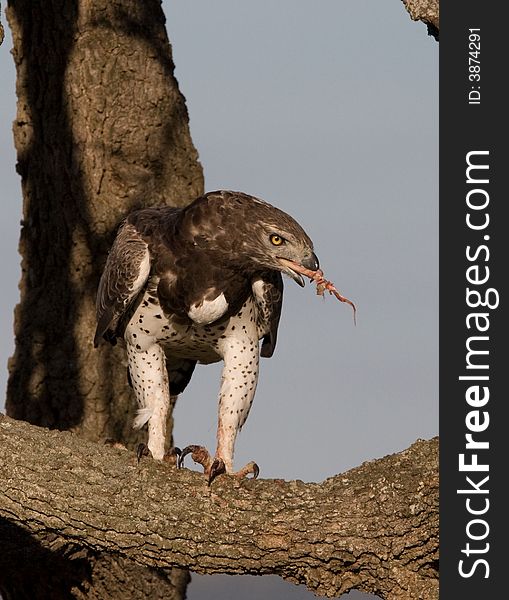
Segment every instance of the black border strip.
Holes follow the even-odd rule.
[[[504,375],[509,369],[507,310],[509,267],[509,229],[503,213],[509,204],[508,184],[509,170],[509,109],[502,88],[507,76],[509,27],[505,3],[465,1],[441,3],[440,47],[440,430],[441,508],[440,599],[481,600],[498,597],[505,590],[507,522],[504,512],[509,505],[509,498],[503,488],[509,476],[509,423],[507,407],[509,395]]]

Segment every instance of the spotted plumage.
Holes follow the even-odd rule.
[[[281,273],[285,273],[303,286],[302,276],[289,266],[292,262],[312,270],[319,269],[311,240],[292,217],[263,201],[239,192],[219,191],[208,193],[182,209],[168,207],[144,209],[131,213],[121,225],[109,255],[100,281],[97,298],[97,326],[95,345],[103,338],[115,344],[118,338],[125,340],[130,378],[139,407],[134,425],[139,428],[148,422],[148,447],[155,458],[162,459],[166,451],[166,426],[171,396],[179,395],[188,384],[196,364],[224,361],[219,400],[216,458],[227,472],[232,472],[235,438],[248,415],[255,393],[258,376],[259,356],[270,357],[274,352],[282,304],[283,288]]]

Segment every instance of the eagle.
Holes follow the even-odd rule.
[[[207,364],[223,361],[219,398],[216,451],[213,457],[202,445],[191,444],[181,452],[178,461],[180,467],[186,454],[202,465],[209,482],[222,473],[234,474],[234,448],[237,435],[246,421],[254,398],[259,372],[259,357],[271,357],[275,349],[283,299],[283,273],[304,287],[302,273],[321,272],[311,239],[294,218],[265,201],[241,192],[220,190],[205,194],[183,208],[163,207],[141,209],[130,213],[120,225],[99,282],[96,305],[97,325],[94,342],[96,348],[102,338],[113,344],[119,339],[125,342],[128,364],[128,376],[138,404],[134,427],[148,426],[148,439],[144,452],[162,461],[173,451],[167,448],[167,420],[172,398],[183,392],[190,380],[197,363]],[[240,477],[252,473],[256,478],[259,468],[252,462],[236,473]]]

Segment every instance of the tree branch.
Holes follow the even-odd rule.
[[[421,21],[428,27],[428,34],[434,37],[438,42],[439,38],[439,0],[402,0],[412,20],[417,21]]]
[[[434,599],[438,597],[438,439],[417,442],[401,453],[367,463],[318,484],[279,480],[235,480],[222,476],[208,489],[203,475],[186,469],[179,471],[166,464],[144,459],[138,466],[133,452],[91,443],[71,433],[46,430],[0,415],[0,533],[10,530],[8,547],[12,550],[30,540],[62,559],[78,560],[86,552],[124,556],[138,564],[156,568],[187,567],[198,573],[277,574],[296,583],[302,583],[319,595],[334,597],[355,588],[390,599]],[[0,552],[0,588],[11,569],[16,552]],[[5,549],[5,539],[0,544]]]

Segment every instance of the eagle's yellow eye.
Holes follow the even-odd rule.
[[[270,237],[270,240],[273,245],[278,246],[282,245],[284,241],[284,239],[280,236],[276,234],[272,234]]]

